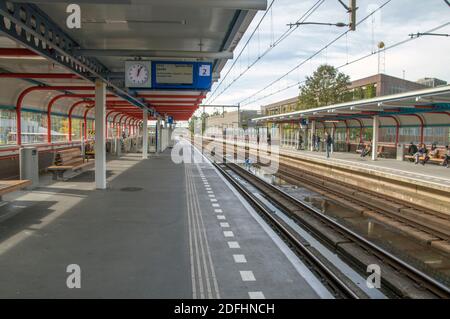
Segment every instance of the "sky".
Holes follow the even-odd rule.
[[[348,29],[334,26],[304,25],[294,29],[285,39],[273,46],[274,42],[290,28],[286,25],[297,21],[320,0],[275,0],[270,11],[258,13],[234,52],[235,60],[230,60],[221,72],[221,79],[212,88],[204,103],[216,105],[235,105],[240,104],[242,109],[258,109],[263,105],[297,96],[299,92],[298,85],[320,65],[326,63],[337,67],[342,66],[339,70],[354,80],[378,73],[378,64],[377,44],[382,41],[387,48],[401,41],[409,39],[409,34],[427,31],[447,23],[447,25],[433,32],[450,34],[450,8],[444,0],[357,0],[357,21],[361,20],[388,1],[385,6],[357,26],[356,31],[349,32],[313,58],[309,58]],[[425,77],[435,77],[450,82],[450,37],[424,36],[386,50],[381,56],[381,72],[412,81]],[[322,4],[304,21],[326,23],[349,22],[348,13],[337,0],[324,0]],[[373,52],[376,53],[358,62],[346,64]],[[271,83],[293,69],[289,75],[267,87]],[[244,50],[244,45],[254,30],[257,30]],[[264,56],[258,59],[268,48],[269,50]],[[259,28],[255,27],[262,18]],[[236,59],[241,50],[243,55]],[[230,69],[228,76],[223,78]],[[248,68],[255,61],[254,65]]]

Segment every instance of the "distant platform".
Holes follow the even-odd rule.
[[[283,154],[314,159],[332,165],[344,166],[353,169],[357,169],[369,171],[373,174],[378,174],[402,180],[448,191],[450,192],[450,169],[439,165],[429,163],[424,166],[420,164],[415,165],[412,161],[402,161],[391,159],[378,158],[376,161],[372,161],[370,155],[366,156],[365,158],[361,158],[359,154],[354,153],[334,152],[327,160],[325,152],[315,152],[285,148],[281,148],[279,153]]]

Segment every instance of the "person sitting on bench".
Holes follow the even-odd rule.
[[[361,158],[363,158],[368,155],[371,151],[372,145],[372,141],[369,141],[362,150],[361,153]]]
[[[447,168],[449,167],[450,157],[450,152],[449,145],[446,146],[446,151],[444,155],[444,160],[442,165],[446,167]]]
[[[423,157],[422,164],[423,165],[425,165],[426,161],[429,159],[428,154],[427,156],[428,151],[424,143],[420,143],[418,151],[414,154],[415,159],[415,163],[416,165],[418,164],[421,157]],[[428,159],[426,158],[428,157]]]
[[[407,155],[413,156],[418,152],[418,148],[417,147],[414,143],[415,142],[411,142],[408,148],[408,153]],[[411,162],[414,159],[410,159]]]
[[[440,157],[439,156],[439,149],[437,147],[437,143],[433,143],[431,147],[431,149],[429,155],[425,156],[423,165],[430,160],[431,157],[436,158]]]

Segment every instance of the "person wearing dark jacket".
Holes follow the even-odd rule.
[[[331,157],[330,156],[331,148],[332,148],[333,140],[330,134],[326,133],[325,142],[327,158]]]
[[[408,148],[408,155],[415,155],[413,154],[417,153],[418,149],[416,145],[415,146],[414,142],[411,142]]]

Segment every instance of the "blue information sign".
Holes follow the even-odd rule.
[[[152,89],[180,89],[203,90],[210,90],[212,83],[212,63],[208,62],[197,62],[165,61],[152,61]]]

